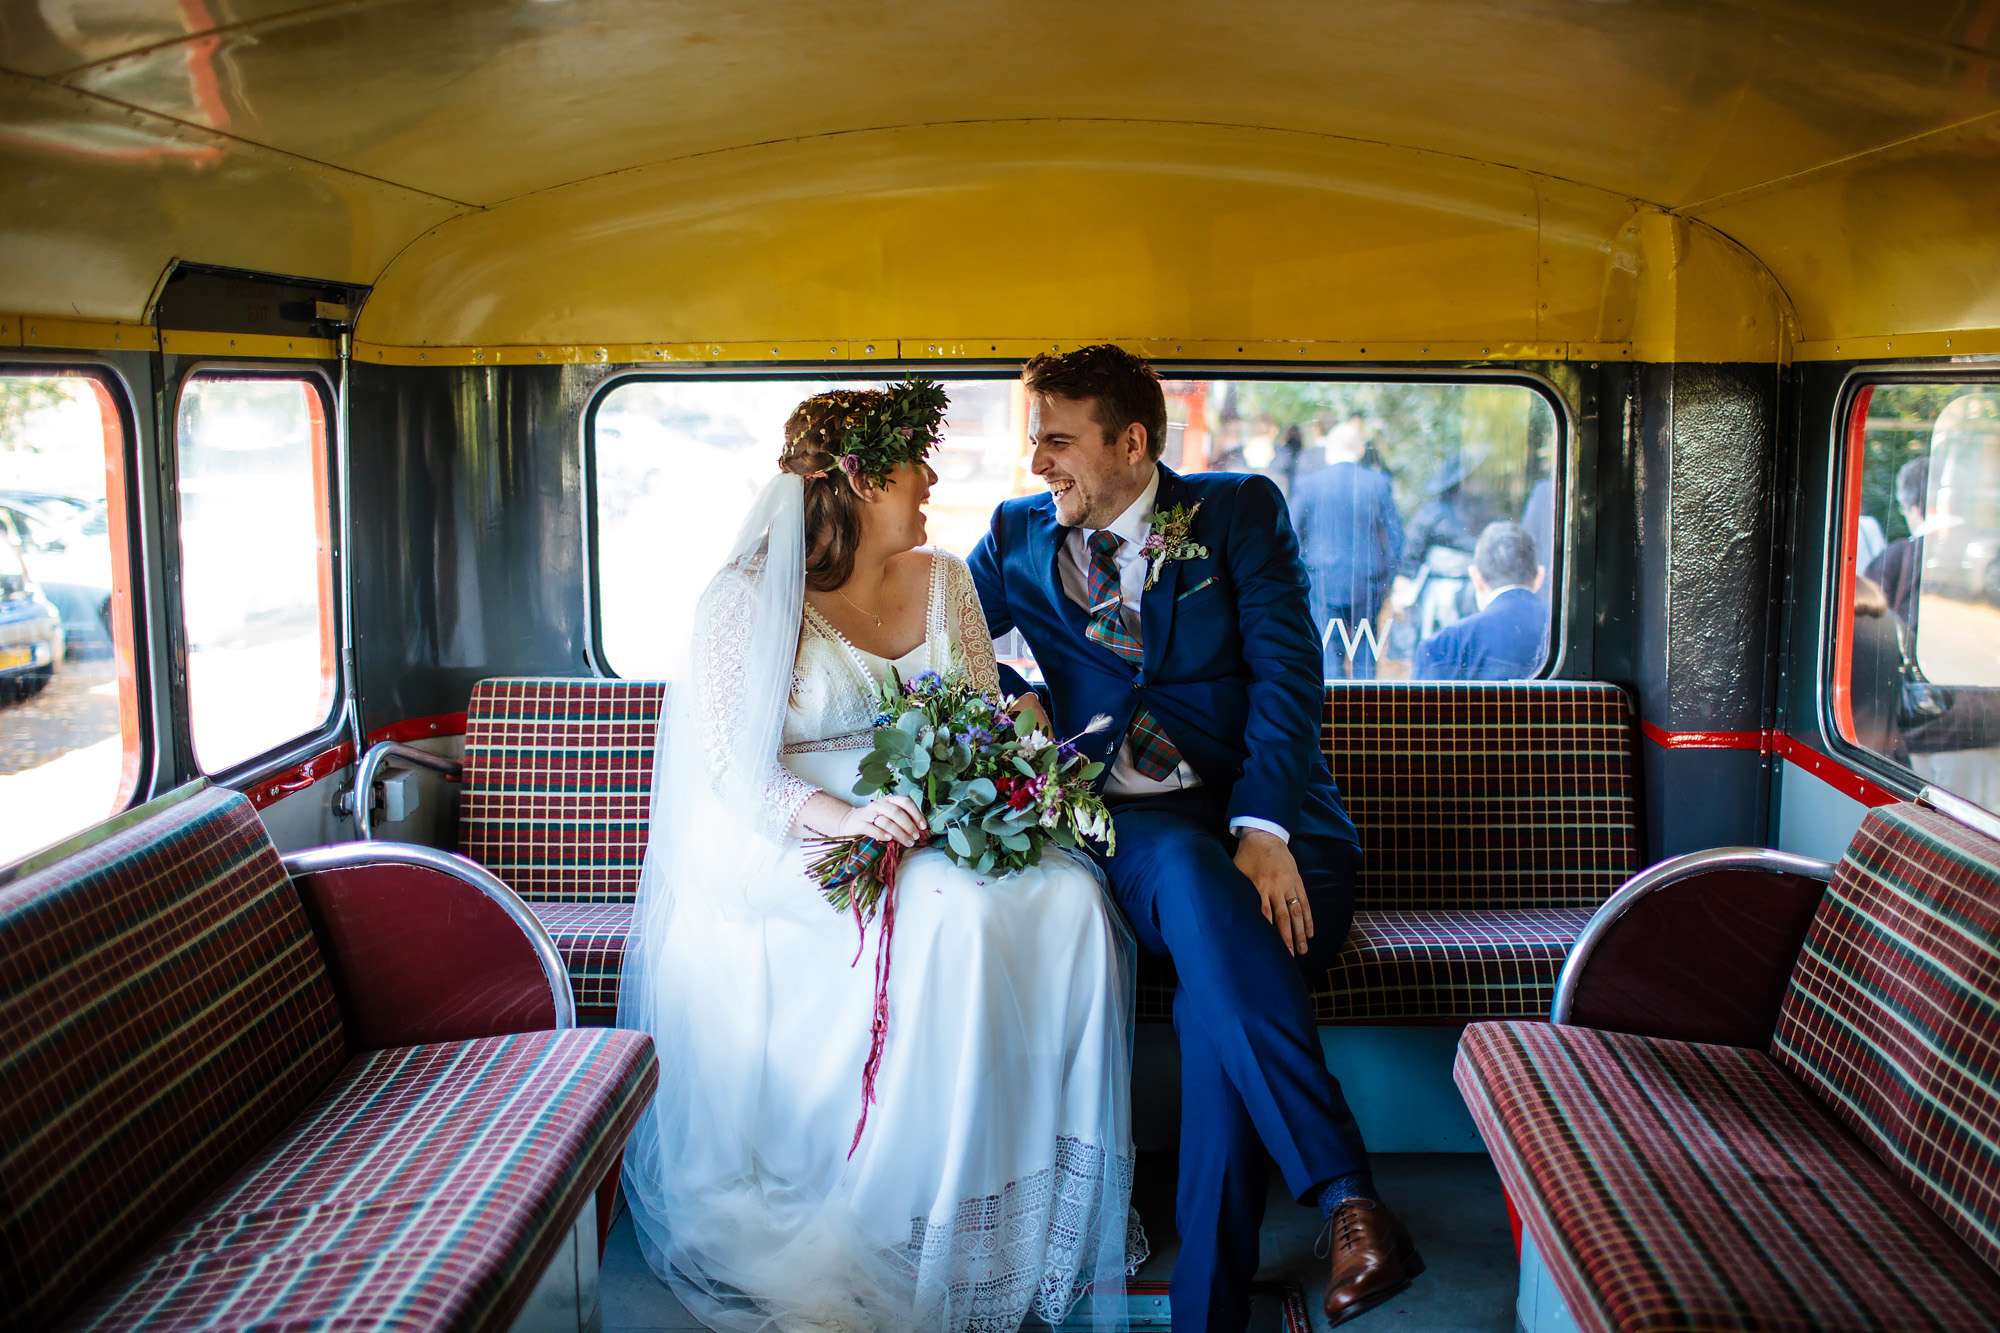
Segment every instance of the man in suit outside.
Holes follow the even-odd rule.
[[[1431,636],[1419,646],[1414,674],[1415,678],[1458,680],[1510,680],[1530,677],[1540,668],[1545,654],[1549,627],[1549,605],[1538,596],[1546,572],[1538,561],[1533,537],[1519,524],[1503,521],[1489,524],[1478,538],[1470,571],[1479,611]]]
[[[1321,637],[1325,675],[1331,678],[1348,676],[1350,652],[1354,679],[1370,679],[1376,675],[1376,645],[1383,628],[1374,622],[1392,583],[1404,543],[1403,527],[1388,477],[1363,462],[1367,441],[1362,415],[1356,412],[1326,436],[1327,466],[1300,479],[1290,502],[1303,560],[1311,578],[1310,602],[1315,628]]]

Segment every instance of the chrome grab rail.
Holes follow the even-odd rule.
[[[365,842],[374,839],[374,785],[378,771],[384,762],[391,758],[456,779],[462,776],[462,762],[437,755],[410,745],[391,741],[381,741],[369,748],[358,766],[354,787],[346,799],[352,802],[352,810],[358,839]]]
[[[565,1029],[576,1027],[574,999],[567,970],[547,929],[517,893],[485,868],[457,854],[414,844],[387,842],[347,842],[296,852],[281,858],[288,875],[332,870],[351,869],[386,863],[419,867],[447,875],[477,890],[502,909],[529,939],[547,980],[554,1003],[554,1028]]]
[[[1635,875],[1596,909],[1571,948],[1560,972],[1549,1022],[1564,1025],[1568,1020],[1587,960],[1610,930],[1639,900],[1683,880],[1711,871],[1743,869],[1802,876],[1828,882],[1834,870],[1832,863],[1810,857],[1765,848],[1740,846],[1709,849],[1665,859]]]

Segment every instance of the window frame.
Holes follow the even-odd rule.
[[[338,490],[339,399],[333,379],[318,362],[254,361],[204,358],[191,360],[179,371],[163,431],[162,468],[169,511],[162,516],[162,552],[169,548],[165,531],[171,530],[171,589],[165,623],[177,669],[174,686],[177,741],[193,775],[240,791],[327,752],[345,735],[349,703],[342,641],[348,609],[344,594],[344,566],[347,554],[342,542],[342,497]],[[330,669],[331,698],[327,717],[310,730],[274,744],[228,766],[212,771],[202,765],[194,741],[189,679],[190,653],[186,635],[183,591],[185,564],[181,542],[182,406],[189,387],[203,377],[227,379],[271,379],[303,381],[317,394],[323,437],[315,454],[315,486],[327,501],[320,517],[326,525],[328,559],[321,573],[325,593],[321,618],[322,650]]]
[[[1346,384],[1514,385],[1536,394],[1548,406],[1554,421],[1554,454],[1550,473],[1556,529],[1552,543],[1552,566],[1544,576],[1550,590],[1550,649],[1538,674],[1503,685],[1562,679],[1570,656],[1569,578],[1571,565],[1570,480],[1578,432],[1559,384],[1538,370],[1515,367],[1460,367],[1448,368],[1152,361],[1162,381],[1191,379]],[[636,382],[698,382],[878,381],[922,374],[944,381],[1017,379],[1024,363],[989,360],[942,364],[922,361],[882,360],[863,362],[787,362],[782,369],[767,366],[678,368],[637,366],[608,375],[591,390],[580,411],[578,425],[582,487],[582,541],[586,634],[583,656],[596,678],[623,679],[608,663],[602,644],[602,601],[599,590],[597,417],[603,403],[617,387]],[[1425,684],[1419,681],[1377,680],[1369,684],[1394,686]]]
[[[50,845],[64,847],[107,820],[118,818],[150,799],[162,780],[165,747],[157,722],[151,590],[155,564],[142,482],[141,445],[137,400],[129,377],[113,362],[83,353],[9,351],[0,361],[0,375],[79,377],[94,381],[112,407],[122,438],[116,451],[107,450],[107,461],[116,457],[116,483],[125,521],[121,530],[110,525],[111,481],[107,480],[107,540],[111,547],[114,617],[124,619],[130,663],[119,663],[121,734],[130,720],[130,745],[122,754],[121,798],[104,814]],[[29,854],[15,869],[40,862],[51,848]],[[113,661],[119,657],[118,626],[113,623]],[[121,571],[126,579],[123,599],[119,599],[116,578]],[[121,540],[124,560],[118,559]]]
[[[1818,643],[1820,658],[1816,681],[1818,727],[1829,754],[1907,800],[1932,785],[1929,779],[1852,739],[1841,721],[1844,708],[1851,724],[1852,632],[1858,527],[1866,461],[1864,396],[1885,385],[1960,385],[2000,389],[2000,364],[1913,366],[1895,363],[1873,363],[1851,367],[1837,387],[1831,429]]]

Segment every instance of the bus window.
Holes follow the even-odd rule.
[[[1895,382],[1866,387],[1858,394],[1850,427],[1849,497],[1842,619],[1835,651],[1833,701],[1836,726],[1842,736],[1933,784],[2000,811],[2000,385]]]
[[[328,722],[336,693],[327,417],[321,386],[312,377],[203,372],[191,377],[180,398],[176,439],[183,624],[188,648],[189,724],[195,756],[204,773],[216,774],[321,729]]]
[[[6,863],[112,815],[130,803],[140,778],[141,732],[133,652],[124,469],[125,429],[110,382],[88,372],[24,372],[0,372],[0,812],[0,863]]]
[[[1524,384],[1356,381],[1165,379],[1169,419],[1164,463],[1179,471],[1254,471],[1269,477],[1287,496],[1311,586],[1311,605],[1329,678],[1515,679],[1538,675],[1547,663],[1557,536],[1558,421],[1548,399]],[[827,381],[636,378],[615,382],[597,402],[592,438],[599,646],[605,668],[630,676],[669,676],[688,632],[701,581],[662,579],[663,569],[714,563],[759,487],[774,473],[784,419],[800,399],[829,385]],[[967,555],[986,530],[996,503],[1041,489],[1030,468],[1024,392],[1016,378],[952,379],[944,445],[930,459],[939,476],[929,511],[931,543]],[[1026,645],[1013,634],[998,645],[1003,658],[1031,670]]]

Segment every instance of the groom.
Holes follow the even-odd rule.
[[[1110,345],[1032,359],[1025,368],[1035,471],[1048,493],[1004,502],[969,562],[993,636],[1020,628],[1046,677],[1059,736],[1075,734],[1100,712],[1115,724],[1080,745],[1107,766],[1104,793],[1113,813],[1118,850],[1101,865],[1144,950],[1170,958],[1178,975],[1173,1014],[1182,1056],[1182,1138],[1176,1211],[1182,1246],[1170,1289],[1176,1331],[1244,1328],[1264,1203],[1267,1152],[1295,1197],[1325,1212],[1332,1267],[1325,1311],[1339,1321],[1399,1291],[1422,1267],[1405,1229],[1376,1197],[1362,1140],[1336,1080],[1326,1070],[1302,975],[1321,975],[1349,929],[1360,849],[1321,752],[1322,655],[1308,610],[1307,582],[1281,493],[1267,478],[1243,474],[1178,475],[1159,464],[1167,433],[1160,380],[1143,360]],[[1026,682],[1007,671],[1008,691],[1025,694]]]

